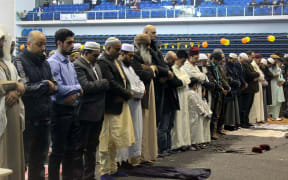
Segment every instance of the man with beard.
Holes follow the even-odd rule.
[[[212,54],[210,58],[211,62],[211,66],[208,67],[207,78],[208,76],[209,82],[210,82],[214,83],[214,88],[212,91],[213,98],[212,101],[212,108],[213,112],[211,126],[211,130],[212,138],[214,139],[218,139],[219,137],[217,133],[218,132],[219,134],[219,127],[218,123],[220,118],[223,111],[223,97],[230,91],[230,87],[223,77],[224,76],[222,72],[218,66],[219,66],[223,59],[222,54],[217,52]]]
[[[121,48],[121,42],[118,38],[110,37],[105,42],[106,49],[100,57],[98,63],[103,74],[103,78],[108,79],[111,88],[107,91],[106,98],[104,119],[100,137],[99,153],[100,157],[100,168],[101,180],[113,180],[112,176],[129,176],[126,174],[118,171],[116,162],[116,158],[117,150],[131,146],[135,141],[133,126],[130,110],[127,102],[134,94],[130,89],[128,80],[124,73],[123,69],[121,68],[120,63],[117,59]]]
[[[25,167],[23,141],[23,136],[22,131],[24,127],[24,121],[21,117],[22,110],[24,111],[24,107],[21,107],[21,96],[25,91],[24,84],[22,83],[20,78],[15,67],[11,62],[10,48],[11,38],[8,34],[4,29],[4,27],[0,27],[0,79],[2,90],[0,98],[0,108],[1,112],[0,119],[0,167],[12,169],[13,173],[8,177],[2,179],[9,180],[25,180]]]
[[[106,92],[109,88],[109,82],[105,79],[102,78],[102,73],[99,66],[96,62],[100,53],[100,44],[93,42],[85,42],[85,47],[82,52],[80,56],[74,63],[75,69],[77,73],[78,80],[85,93],[81,98],[79,107],[78,112],[78,117],[80,125],[80,151],[77,165],[79,165],[80,172],[77,176],[83,177],[83,180],[95,180],[96,153],[96,149],[99,143],[99,137],[103,121],[105,108],[105,98]]]
[[[150,37],[151,41],[150,47],[151,47],[150,51],[152,58],[152,64],[156,66],[158,70],[156,74],[156,78],[154,79],[155,87],[155,93],[156,111],[157,127],[159,127],[160,121],[164,121],[163,117],[164,103],[165,93],[165,89],[164,87],[167,82],[167,80],[171,80],[174,76],[173,73],[165,62],[161,52],[157,47],[157,45],[155,41],[157,36],[156,29],[153,25],[148,25],[144,27],[144,33],[148,35]]]
[[[67,29],[59,29],[55,34],[55,40],[57,47],[55,54],[48,59],[52,73],[58,84],[58,92],[52,96],[52,111],[51,128],[52,150],[49,160],[49,180],[59,180],[59,175],[60,165],[62,161],[62,176],[63,180],[70,180],[75,178],[74,174],[75,160],[77,153],[79,133],[79,123],[76,119],[76,115],[75,111],[79,102],[78,97],[84,93],[78,81],[74,66],[69,60],[69,56],[73,50],[74,38],[74,33]]]
[[[241,64],[242,69],[243,69],[245,81],[247,82],[248,86],[241,89],[241,94],[239,106],[240,112],[241,127],[248,128],[252,125],[249,124],[249,116],[250,110],[252,106],[254,97],[254,94],[259,91],[259,87],[258,82],[259,73],[256,72],[251,64],[251,63],[247,54],[245,53],[240,53],[238,57],[238,59]]]
[[[20,76],[24,82],[26,91],[22,98],[25,106],[25,121],[24,142],[26,165],[28,169],[29,180],[45,180],[45,171],[44,164],[47,158],[49,145],[49,128],[51,109],[51,102],[50,97],[57,89],[56,83],[52,75],[50,67],[45,58],[44,52],[46,47],[46,37],[40,31],[31,31],[28,37],[27,44],[27,48],[16,57],[14,63]]]
[[[156,117],[155,98],[154,83],[153,79],[158,71],[157,67],[152,64],[152,57],[150,53],[150,46],[151,42],[150,37],[146,34],[137,34],[134,40],[134,44],[136,48],[136,51],[133,58],[131,65],[136,73],[140,78],[140,80],[144,82],[146,92],[142,99],[143,126],[142,145],[142,160],[151,162],[151,160],[155,160],[158,154],[157,133]]]
[[[128,80],[129,80],[131,91],[134,93],[133,98],[129,99],[128,102],[132,117],[134,130],[135,140],[135,144],[127,148],[123,149],[120,151],[118,151],[118,156],[117,158],[119,162],[128,160],[128,162],[134,166],[135,166],[139,165],[140,161],[142,141],[143,123],[141,100],[144,94],[145,88],[144,84],[131,66],[131,61],[133,60],[134,52],[134,45],[130,44],[122,44],[121,51],[118,59],[121,63],[121,65]]]

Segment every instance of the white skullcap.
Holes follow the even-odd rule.
[[[208,58],[206,54],[202,53],[200,53],[199,56],[199,60],[208,60]]]
[[[123,44],[122,45],[121,50],[123,51],[130,52],[134,52],[134,45],[125,43]]]
[[[95,42],[89,41],[87,41],[84,46],[84,49],[89,50],[96,50],[100,49],[100,44]]]
[[[239,56],[240,57],[245,60],[248,60],[249,59],[247,54],[245,53],[240,53]]]
[[[264,58],[262,58],[261,61],[262,64],[267,65],[267,60]]]
[[[275,62],[276,61],[272,58],[268,58],[267,60],[270,64],[274,64]]]
[[[118,38],[114,37],[109,37],[105,42],[105,46],[113,45],[114,44],[121,43],[121,42]]]
[[[77,50],[81,49],[81,43],[74,43],[74,48],[72,49]]]
[[[230,53],[229,56],[230,58],[237,59],[237,54],[234,53]]]

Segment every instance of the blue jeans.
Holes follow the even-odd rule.
[[[173,111],[164,113],[163,114],[160,121],[159,120],[158,129],[158,148],[159,154],[163,153],[163,152],[171,149],[171,131],[174,125],[175,117],[175,115],[176,111]]]

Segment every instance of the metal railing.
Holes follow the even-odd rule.
[[[189,17],[219,17],[242,16],[279,16],[288,15],[288,6],[276,6],[240,6],[220,7],[222,6],[214,7],[198,7],[196,8],[192,6],[166,6],[160,9],[131,9],[127,8],[125,9],[111,10],[107,10],[76,12],[56,12],[44,12],[40,13],[36,12],[29,12],[26,16],[17,20],[24,21],[42,21],[49,20],[56,21],[61,20],[61,14],[86,14],[87,16],[86,20],[114,19],[135,19],[158,18],[166,18]]]

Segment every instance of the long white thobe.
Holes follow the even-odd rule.
[[[211,119],[212,113],[209,106],[206,101],[204,101],[200,95],[195,91],[194,90],[190,90],[188,94],[189,113],[189,117],[191,125],[190,127],[191,133],[191,144],[198,144],[208,142],[210,142],[210,132],[210,128],[207,128],[207,126],[203,127],[203,121],[207,121],[208,125],[209,120]]]
[[[264,112],[263,97],[262,83],[265,79],[264,75],[260,68],[259,67],[254,60],[251,64],[256,72],[258,72],[260,76],[259,77],[258,82],[259,86],[259,90],[258,92],[254,94],[254,98],[253,102],[249,115],[249,123],[251,124],[255,124],[256,122],[260,122],[265,120],[264,116]]]
[[[181,68],[177,65],[172,65],[172,69],[177,78],[181,80],[183,84],[183,86],[177,89],[179,101],[180,108],[181,109],[176,111],[174,125],[173,129],[171,131],[172,145],[172,149],[176,149],[185,146],[191,145],[190,125],[188,107],[188,102],[187,98],[188,90],[188,86],[190,82],[190,79],[187,73]]]
[[[128,103],[130,110],[133,123],[135,139],[135,144],[127,148],[123,148],[119,150],[118,149],[117,157],[117,161],[119,162],[128,160],[128,158],[137,157],[141,155],[142,136],[143,130],[143,119],[141,102],[141,98],[143,97],[145,89],[145,85],[144,84],[131,66],[127,67],[122,62],[121,65],[128,80],[129,81],[131,90],[134,92],[134,98],[129,100]]]

